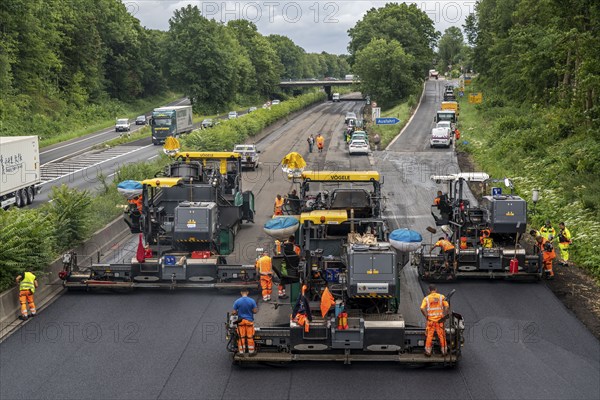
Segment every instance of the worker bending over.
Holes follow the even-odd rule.
[[[232,314],[238,315],[238,326],[237,330],[238,336],[238,350],[240,354],[244,354],[246,347],[249,355],[255,355],[255,347],[254,336],[255,332],[254,325],[254,314],[256,314],[258,310],[257,305],[254,299],[248,297],[249,289],[245,288],[241,288],[241,297],[234,302]]]
[[[305,294],[307,290],[307,286],[303,284],[301,292],[293,309],[292,320],[299,325],[304,327],[304,332],[309,332],[309,324],[312,320],[312,316],[308,300]]]
[[[19,299],[21,306],[21,314],[20,318],[24,320],[28,319],[30,313],[31,317],[36,316],[36,309],[34,301],[34,296],[35,290],[38,286],[38,283],[36,277],[33,273],[27,271],[22,275],[16,276],[16,283],[19,284]],[[28,311],[28,306],[29,308],[29,314]]]
[[[273,274],[271,257],[269,256],[267,251],[263,251],[262,255],[256,262],[256,268],[258,273],[260,277],[260,283],[262,291],[263,301],[271,301],[272,285],[272,276]]]
[[[551,241],[547,240],[542,236],[537,236],[536,241],[536,247],[538,251],[542,253],[543,259],[543,267],[546,274],[547,279],[551,280],[554,279],[553,265],[553,261],[556,257],[555,251]]]
[[[441,348],[442,356],[447,356],[447,349],[445,331],[443,319],[448,313],[449,305],[444,295],[437,293],[436,285],[430,284],[429,287],[429,294],[423,300],[421,306],[421,312],[427,318],[426,331],[425,356],[430,357],[432,354],[432,344],[434,333],[437,333]]]
[[[441,253],[444,257],[445,264],[446,268],[448,268],[450,260],[454,261],[455,246],[448,240],[441,236],[438,241],[434,245],[430,251],[430,254],[436,247],[440,247]]]

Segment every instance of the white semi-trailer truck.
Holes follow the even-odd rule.
[[[32,203],[40,188],[41,178],[40,168],[39,145],[37,136],[14,136],[12,137],[0,137],[0,207],[5,209],[14,204],[19,208]]]

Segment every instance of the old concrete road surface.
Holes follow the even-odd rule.
[[[61,297],[35,319],[28,321],[20,330],[0,344],[0,399],[82,399],[301,399],[314,398],[343,399],[576,398],[598,398],[598,343],[552,296],[542,285],[511,285],[503,283],[470,282],[450,286],[458,289],[454,303],[474,328],[466,346],[462,365],[452,370],[409,368],[385,364],[355,364],[351,366],[311,363],[281,367],[263,366],[240,368],[232,366],[225,349],[224,318],[238,294],[229,292],[203,291],[137,291],[129,294],[107,293],[70,293]],[[313,153],[307,157],[311,167],[324,167],[332,161],[344,168],[360,169],[371,164],[366,156],[347,157],[339,141],[345,112],[360,109],[361,103],[341,102],[323,104],[291,120],[259,143],[263,164],[256,175],[247,174],[245,183],[257,194],[257,222],[244,227],[240,232],[235,258],[240,261],[253,261],[255,245],[270,243],[262,232],[262,223],[271,215],[275,194],[289,191],[290,186],[277,165],[285,153],[292,149],[307,153],[306,136],[310,133],[325,132],[328,151],[324,154]],[[419,229],[433,222],[426,219],[431,196],[429,182],[402,177],[404,156],[427,157],[416,144],[420,139],[418,129],[409,128],[397,143],[408,149],[405,140],[417,146],[405,151],[394,149],[374,154],[374,161],[387,169],[388,211],[398,225]],[[422,110],[435,107],[428,95],[412,123],[427,125],[432,117]],[[135,246],[116,251],[111,259],[126,258]],[[525,322],[535,323],[533,331]],[[438,90],[430,86],[427,93]]]
[[[565,399],[600,398],[600,344],[584,326],[572,315],[543,283],[517,283],[474,280],[438,285],[443,293],[455,288],[457,292],[452,300],[456,311],[463,314],[467,323],[467,335],[462,364],[453,374],[454,380],[449,386],[466,397],[479,398],[530,398]],[[447,174],[459,171],[453,150],[429,149],[428,136],[433,124],[433,117],[441,99],[443,81],[427,82],[423,99],[411,123],[403,133],[387,150],[375,154],[376,165],[386,178],[387,212],[394,225],[420,231],[426,241],[435,240],[424,228],[435,225],[429,210],[437,189],[442,189],[429,180],[430,174]],[[410,297],[401,300],[414,300],[413,307],[417,308],[424,293],[415,285],[410,288]],[[403,271],[403,280],[410,282],[417,282],[416,270],[408,265]],[[405,301],[401,310],[408,308]],[[453,397],[447,394],[441,397]]]

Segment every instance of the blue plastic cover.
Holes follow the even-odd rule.
[[[404,228],[400,229],[396,229],[389,235],[389,239],[401,242],[414,243],[423,241],[421,234],[415,231]]]
[[[142,185],[139,181],[131,180],[127,180],[119,183],[117,187],[120,189],[133,190],[140,190],[144,187]]]
[[[278,218],[273,218],[264,224],[264,228],[272,230],[283,229],[289,228],[295,226],[300,223],[297,218],[291,217],[276,217]]]

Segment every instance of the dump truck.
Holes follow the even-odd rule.
[[[543,272],[542,255],[528,249],[522,242],[527,227],[527,201],[513,193],[512,181],[505,182],[511,187],[511,194],[503,194],[500,187],[493,187],[489,195],[483,196],[480,205],[472,204],[464,195],[464,186],[469,182],[477,182],[484,185],[484,193],[490,180],[489,174],[480,172],[445,175],[433,175],[430,179],[439,184],[445,184],[447,192],[439,206],[433,205],[431,209],[437,228],[430,227],[431,237],[447,236],[454,245],[455,250],[451,260],[445,260],[444,255],[432,253],[432,243],[423,245],[422,249],[414,254],[413,261],[418,270],[421,279],[429,281],[445,281],[467,277],[541,280]],[[437,233],[438,227],[441,233]]]
[[[193,122],[192,105],[185,105],[183,106],[174,106],[162,107],[154,109],[151,116],[150,123],[153,144],[158,145],[164,143],[167,137],[178,137],[183,134],[191,132],[193,129]]]
[[[13,204],[17,207],[23,207],[32,203],[36,195],[40,190],[41,178],[38,136],[13,136],[9,137],[0,137],[0,207],[6,209]]]
[[[357,361],[387,361],[411,364],[437,364],[447,366],[456,365],[461,356],[464,322],[459,314],[450,312],[445,323],[449,350],[446,356],[427,357],[424,353],[425,331],[423,327],[409,325],[399,312],[400,284],[398,274],[408,255],[399,253],[388,240],[388,226],[382,215],[381,179],[377,171],[306,171],[292,180],[300,186],[302,206],[296,238],[301,250],[301,255],[291,254],[273,255],[272,262],[274,271],[289,285],[292,303],[261,303],[259,312],[255,317],[255,337],[256,354],[249,358],[240,353],[237,344],[237,316],[228,314],[226,323],[227,347],[235,364],[264,362],[271,363],[288,363],[298,361],[335,361],[347,364]],[[313,317],[308,329],[291,320],[290,313],[303,285],[307,287],[306,294]],[[335,298],[335,309],[329,308],[324,316],[320,311],[322,296],[326,288]],[[344,323],[339,318],[347,318]]]
[[[194,288],[258,288],[258,282],[254,265],[236,265],[227,263],[227,257],[234,249],[236,235],[243,222],[254,222],[254,197],[252,191],[242,191],[242,162],[240,154],[231,152],[175,152],[170,155],[175,160],[153,177],[141,181],[141,204],[130,203],[124,214],[124,219],[132,233],[141,233],[140,244],[147,243],[151,251],[149,256],[137,253],[129,262],[107,264],[97,263],[83,270],[70,264],[61,274],[66,288],[107,288],[128,289],[141,287]]]

